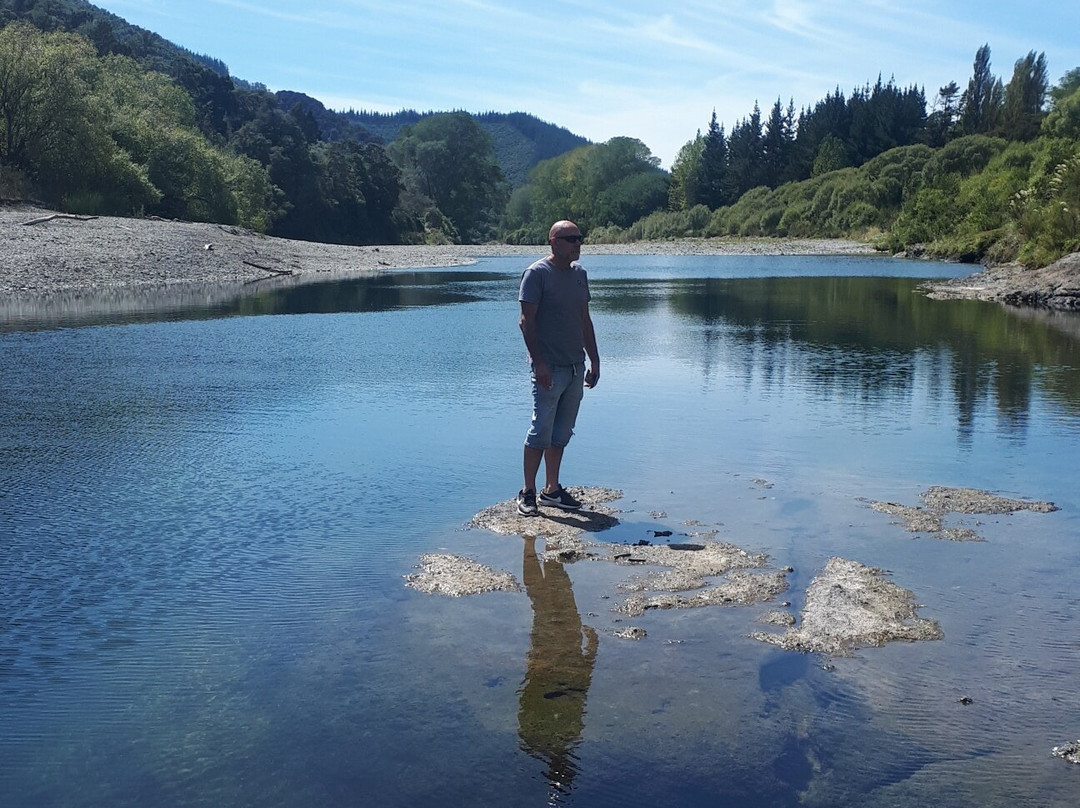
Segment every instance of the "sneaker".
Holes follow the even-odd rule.
[[[535,490],[521,490],[517,496],[517,509],[519,514],[525,516],[536,516],[539,514]]]
[[[549,493],[541,491],[539,497],[539,501],[541,505],[549,506],[567,510],[575,511],[581,509],[582,503],[573,497],[561,486],[556,492]]]

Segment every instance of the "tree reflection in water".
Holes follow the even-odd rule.
[[[525,537],[523,559],[523,580],[533,609],[533,622],[525,677],[519,692],[519,737],[522,750],[548,765],[545,773],[551,788],[549,802],[554,804],[570,793],[578,768],[573,750],[579,743],[584,724],[585,705],[598,646],[596,630],[583,624],[576,605],[569,576],[560,562],[550,560],[542,565],[536,553],[534,537]]]

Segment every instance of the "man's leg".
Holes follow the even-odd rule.
[[[536,478],[541,462],[545,455],[545,450],[532,448],[526,445],[523,454],[524,482],[523,491],[536,490]]]
[[[583,386],[584,364],[570,369],[570,375],[560,395],[552,425],[551,444],[544,452],[545,476],[544,492],[551,493],[558,491],[561,487],[560,480],[560,470],[564,451],[573,434],[573,430],[583,396]]]
[[[557,491],[560,487],[559,481],[561,464],[565,446],[552,446],[542,452],[543,456],[545,469],[545,481],[544,492],[551,493]]]
[[[536,491],[536,479],[540,465],[552,445],[552,432],[564,390],[569,379],[565,372],[555,367],[552,376],[552,385],[548,388],[539,388],[534,376],[532,380],[533,408],[531,425],[525,440],[523,459],[524,485],[523,491]]]

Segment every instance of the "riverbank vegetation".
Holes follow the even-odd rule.
[[[0,0],[0,199],[32,199],[72,213],[143,215],[234,224],[279,236],[336,243],[542,243],[551,220],[573,217],[594,241],[619,242],[717,236],[840,237],[866,239],[882,249],[972,260],[1042,265],[1080,246],[1080,67],[1051,87],[1045,57],[1033,51],[1017,61],[1007,83],[992,73],[989,46],[979,47],[966,88],[950,80],[928,104],[924,90],[880,79],[846,94],[840,88],[799,111],[777,99],[765,115],[757,106],[728,131],[713,114],[704,132],[688,140],[667,172],[643,142],[627,136],[596,144],[524,114],[334,112],[303,94],[268,89],[233,77],[221,61],[187,51],[80,0]]]
[[[963,94],[954,82],[941,88],[928,115],[918,90],[880,82],[845,97],[839,90],[797,116],[777,100],[764,124],[757,108],[727,136],[714,116],[706,132],[684,145],[671,169],[668,204],[626,227],[608,227],[589,235],[611,241],[717,236],[848,237],[869,239],[883,250],[912,252],[970,261],[1019,261],[1035,267],[1080,249],[1080,68],[1068,72],[1055,87],[1049,87],[1044,55],[1031,53],[1016,62],[1012,78],[1006,86],[990,72],[990,51],[986,45],[976,53],[972,78]]]

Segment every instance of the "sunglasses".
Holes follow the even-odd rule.
[[[584,243],[584,235],[561,235],[556,237],[556,239],[566,241],[572,243]]]

